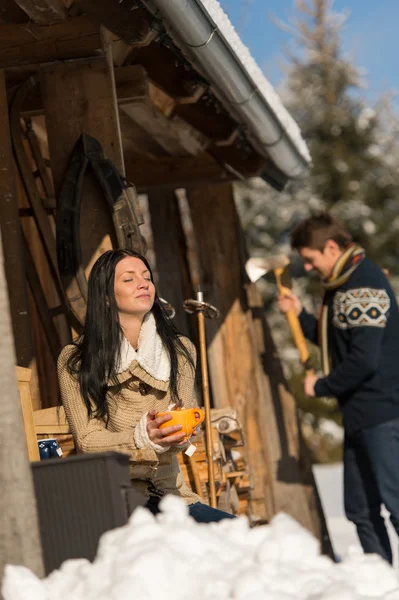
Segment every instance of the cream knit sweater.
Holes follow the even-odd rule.
[[[124,452],[130,456],[130,468],[132,483],[149,497],[149,485],[162,492],[182,496],[189,505],[201,500],[185,483],[175,455],[180,449],[173,447],[166,451],[152,444],[147,436],[137,435],[141,423],[145,423],[145,415],[152,409],[166,411],[171,402],[168,377],[164,372],[170,372],[169,358],[155,329],[155,324],[152,316],[141,329],[137,353],[131,346],[124,345],[121,349],[121,363],[116,384],[110,387],[108,394],[110,418],[106,428],[104,421],[88,417],[87,410],[82,398],[78,382],[67,370],[66,364],[74,346],[68,345],[62,351],[58,360],[58,375],[62,400],[67,418],[78,452],[86,453],[112,451]],[[194,372],[185,357],[179,356],[178,394],[185,407],[193,407],[198,405],[194,382]],[[195,347],[186,337],[181,339],[195,359]]]

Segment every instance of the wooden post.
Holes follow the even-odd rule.
[[[204,297],[222,311],[220,318],[207,324],[210,371],[214,402],[217,407],[232,406],[237,409],[245,430],[249,463],[254,486],[252,503],[255,514],[261,520],[267,520],[280,511],[286,511],[322,540],[321,524],[322,516],[319,510],[310,464],[302,461],[301,446],[295,402],[287,387],[272,339],[263,314],[263,302],[255,285],[250,286],[245,273],[245,243],[234,203],[233,190],[230,183],[194,190],[189,195],[189,204],[198,247]]]
[[[54,64],[41,70],[41,88],[47,128],[51,166],[53,174],[56,196],[58,198],[73,147],[83,131],[99,140],[105,152],[123,175],[124,168],[113,74],[106,58],[87,60],[80,60],[62,64]],[[87,275],[90,271],[93,264],[100,254],[116,245],[116,240],[111,237],[112,225],[112,217],[97,183],[93,179],[89,172],[84,182],[81,211],[82,259]]]
[[[18,208],[9,125],[7,100],[4,74],[4,70],[0,70],[0,162],[1,166],[0,189],[0,223],[5,263],[5,271],[10,298],[10,306],[17,365],[29,368],[32,357],[32,345],[30,321],[28,309],[28,298],[27,294],[21,230],[18,212]]]
[[[2,491],[0,495],[0,513],[1,517],[0,538],[0,578],[2,578],[5,564],[23,565],[31,569],[39,576],[43,576],[42,556],[32,477],[28,460],[22,415],[16,380],[15,360],[6,281],[4,271],[4,261],[0,243],[0,415],[0,479],[2,483]]]
[[[174,191],[159,190],[150,193],[148,200],[155,254],[158,277],[157,287],[160,295],[172,304],[176,311],[174,322],[180,332],[192,338],[189,320],[183,308],[184,300],[192,295],[189,271],[187,261],[187,252],[184,235],[180,218],[180,213],[177,199]]]

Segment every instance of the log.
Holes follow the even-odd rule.
[[[102,54],[102,40],[99,26],[84,16],[78,16],[50,26],[41,26],[34,24],[13,24],[0,26],[0,67],[6,67],[26,65],[92,56]]]

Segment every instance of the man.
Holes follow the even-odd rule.
[[[351,236],[342,225],[326,212],[302,220],[291,233],[291,246],[301,254],[307,272],[315,271],[322,282],[325,292],[319,319],[306,312],[297,296],[279,297],[278,302],[281,311],[285,312],[294,307],[299,317],[305,336],[311,341],[320,344],[324,376],[307,376],[303,384],[307,396],[332,396],[338,399],[342,412],[345,432],[344,453],[344,503],[347,518],[355,524],[364,552],[377,553],[392,564],[392,551],[381,511],[382,502],[390,513],[391,522],[399,536],[399,309],[393,292],[384,272],[367,258],[363,249],[354,243]]]

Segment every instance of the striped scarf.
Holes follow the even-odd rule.
[[[328,292],[336,289],[346,282],[365,257],[365,250],[356,244],[351,244],[340,257],[335,265],[331,276],[323,285],[326,291],[324,295],[320,314],[318,332],[321,351],[321,359],[323,372],[326,377],[330,373],[330,363],[328,349]]]

